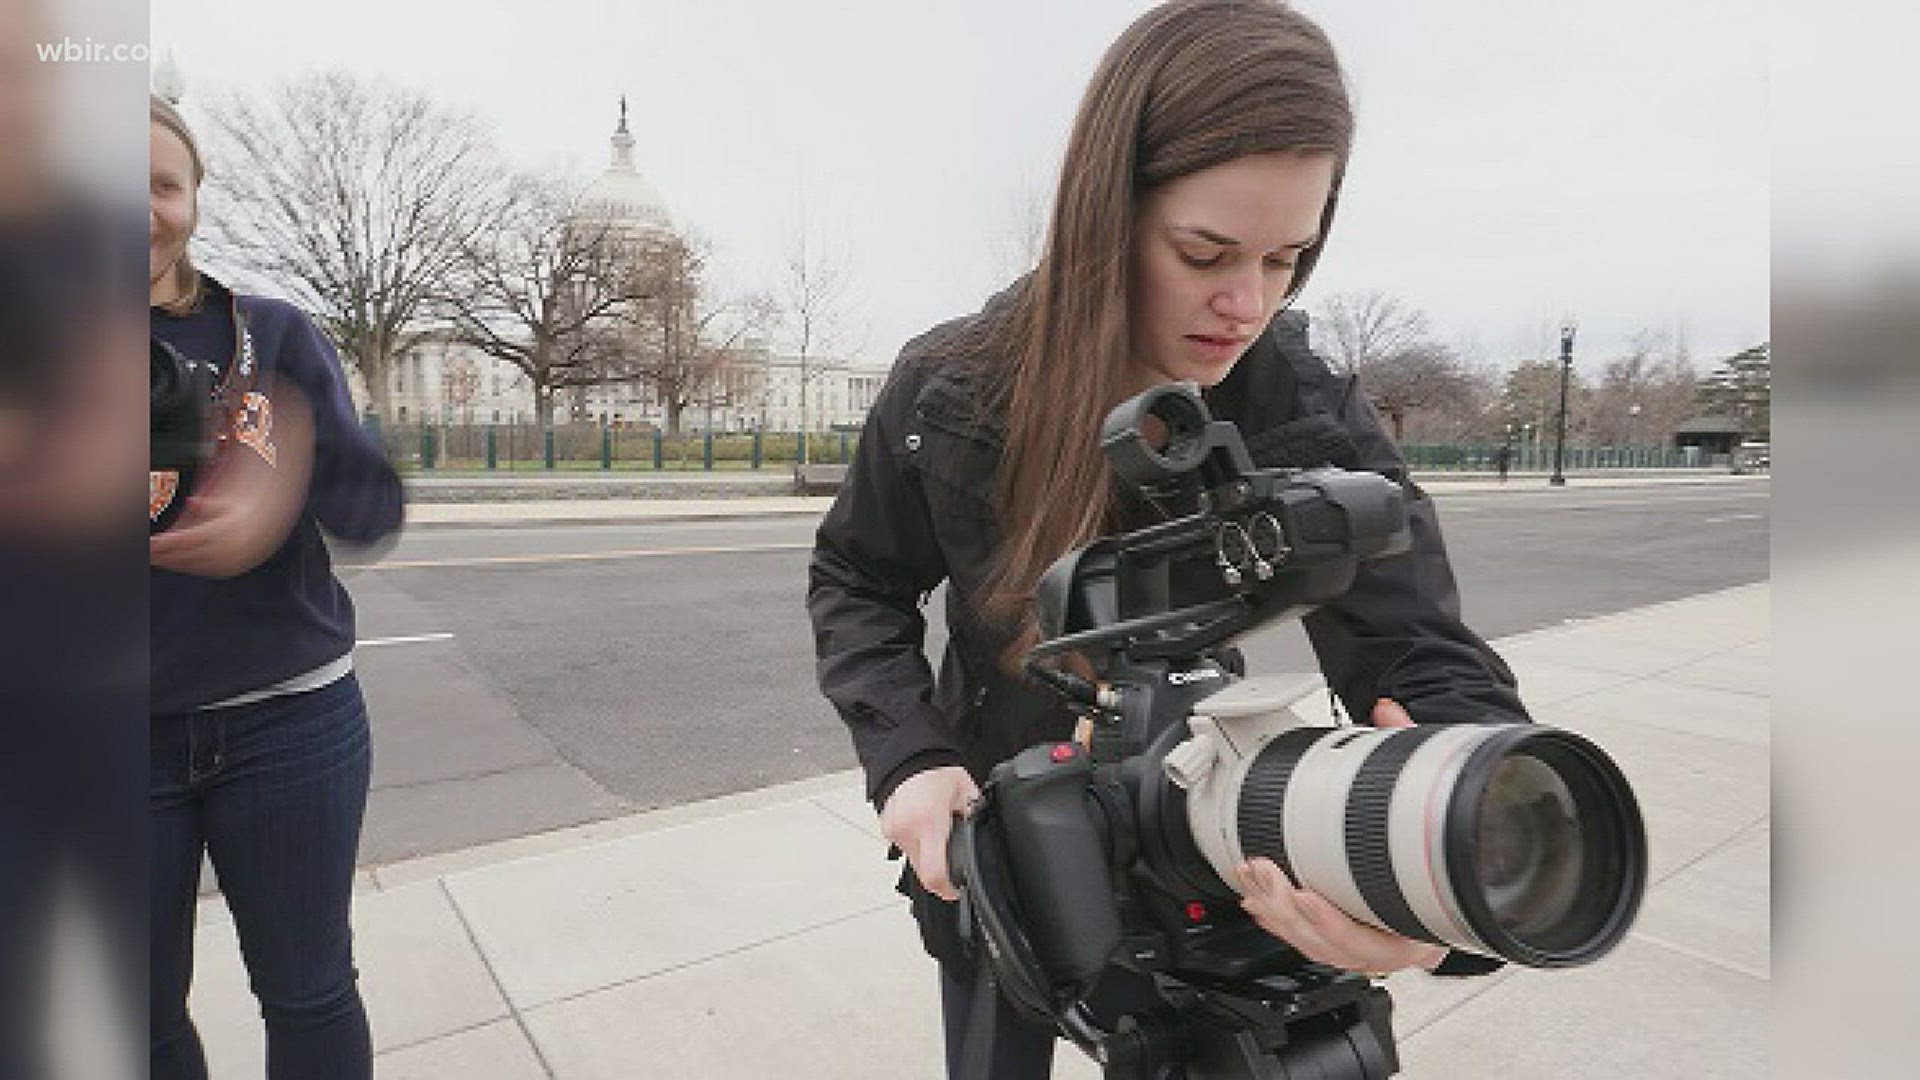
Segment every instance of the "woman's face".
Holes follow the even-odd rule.
[[[160,123],[150,124],[150,283],[158,283],[177,263],[184,252],[195,225],[196,202],[192,156],[185,143]]]
[[[1250,154],[1168,182],[1146,198],[1137,222],[1132,257],[1130,328],[1137,361],[1153,381],[1192,381],[1208,387],[1221,381],[1276,312],[1291,283],[1299,253],[1315,242],[1334,176],[1335,157],[1322,151]]]

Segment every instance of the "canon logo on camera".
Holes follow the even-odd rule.
[[[1210,668],[1203,668],[1184,672],[1178,671],[1170,672],[1167,676],[1167,680],[1170,685],[1180,686],[1206,680],[1220,678],[1221,674],[1218,670]]]

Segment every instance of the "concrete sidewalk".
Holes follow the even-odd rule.
[[[637,1077],[937,1078],[942,1072],[934,968],[921,951],[856,775],[843,774],[366,871],[356,908],[359,960],[383,1080],[459,1077],[475,1080],[626,1080]],[[1407,972],[1391,978],[1406,1078],[1488,1077],[1701,1080],[1765,1075],[1769,998],[1769,586],[1760,583],[1501,640],[1537,719],[1589,734],[1614,756],[1637,788],[1651,837],[1653,882],[1634,934],[1603,962],[1571,972],[1508,970],[1482,979],[1445,980]],[[223,906],[202,904],[193,1008],[218,1078],[262,1076],[262,1035]],[[1055,1076],[1097,1078],[1093,1063],[1065,1048]]]
[[[764,495],[751,497],[675,498],[622,498],[577,497],[458,502],[412,502],[407,509],[407,528],[419,529],[602,524],[634,524],[771,517],[814,516],[824,513],[834,500],[829,496]],[[1767,484],[1766,475],[1734,477],[1720,471],[1661,475],[1570,474],[1568,487],[1549,488],[1544,474],[1516,475],[1505,484],[1495,478],[1458,474],[1421,475],[1415,478],[1436,497],[1462,493],[1571,491],[1656,486],[1661,488]]]

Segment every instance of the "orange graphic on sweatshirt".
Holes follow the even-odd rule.
[[[272,438],[272,411],[269,399],[262,393],[251,391],[244,394],[240,405],[234,412],[232,422],[233,439],[253,449],[271,466],[277,461],[277,450]]]

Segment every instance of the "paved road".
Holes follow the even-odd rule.
[[[429,531],[407,535],[380,565],[343,571],[360,611],[359,669],[372,707],[376,739],[375,786],[361,861],[374,864],[839,770],[854,764],[843,727],[813,688],[810,631],[801,605],[812,521],[780,519],[715,523]],[[1489,638],[1763,579],[1768,575],[1768,491],[1763,483],[1441,494],[1441,514],[1472,625]],[[1296,625],[1260,634],[1246,649],[1255,671],[1311,671],[1313,658]]]

